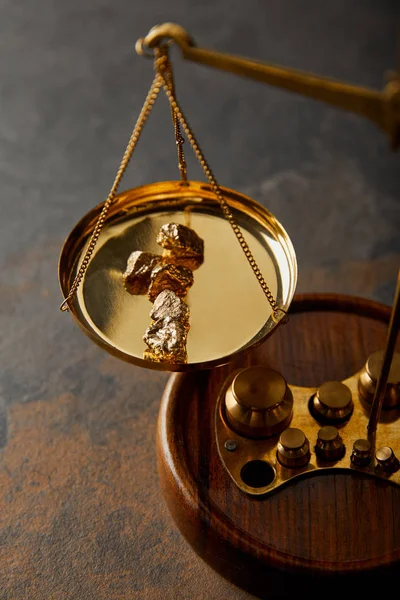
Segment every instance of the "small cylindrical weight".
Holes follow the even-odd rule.
[[[343,441],[337,428],[333,426],[328,425],[323,427],[319,430],[315,451],[318,457],[323,460],[330,461],[336,461],[343,457],[344,451]]]
[[[280,436],[277,448],[277,459],[281,465],[287,468],[294,469],[302,467],[308,464],[310,457],[309,442],[302,430],[295,428],[288,428]]]
[[[371,460],[372,454],[372,447],[370,442],[366,439],[357,439],[353,445],[353,449],[351,457],[351,461],[354,466],[363,467],[368,466]]]

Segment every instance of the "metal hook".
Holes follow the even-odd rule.
[[[185,30],[179,25],[172,23],[165,23],[161,25],[154,26],[144,38],[140,38],[135,44],[135,48],[138,55],[150,58],[154,58],[154,54],[150,53],[149,50],[165,45],[169,45],[176,43],[181,49],[184,52],[186,48],[191,47],[195,45],[193,40]]]
[[[145,42],[145,38],[140,38],[136,41],[135,45],[135,49],[137,54],[146,58],[150,58],[153,59],[154,57],[154,51],[150,51],[148,47]]]
[[[60,308],[60,310],[63,312],[68,312],[70,309],[68,302],[68,298],[67,298],[61,303]]]
[[[287,324],[289,321],[289,317],[287,313],[288,312],[283,309],[278,307],[272,312],[271,317],[273,321],[277,324],[281,323],[282,324]],[[279,318],[276,313],[281,313],[284,315],[283,316]]]

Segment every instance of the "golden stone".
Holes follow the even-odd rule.
[[[189,308],[186,303],[171,290],[168,289],[161,292],[156,298],[152,309],[149,316],[155,321],[158,321],[167,318],[178,321],[189,328],[189,319],[190,313]]]
[[[164,262],[168,262],[180,266],[184,266],[192,270],[196,269],[203,263],[204,257],[204,242],[193,229],[180,224],[173,223],[169,223],[162,226],[157,237],[157,243],[161,245],[164,249],[163,256]]]
[[[144,358],[159,362],[185,362],[187,359],[186,349],[187,337],[187,328],[179,322],[168,317],[167,318],[154,322],[145,332],[143,339],[149,349],[145,351]]]
[[[173,355],[167,356],[169,355],[163,354],[158,355],[146,349],[143,355],[143,358],[152,362],[166,362],[176,364],[182,364],[187,363],[187,355],[185,351],[181,354]]]
[[[185,267],[169,264],[163,264],[165,265],[160,265],[153,269],[150,279],[150,285],[148,291],[148,297],[152,303],[163,290],[170,290],[180,297],[184,297],[193,284],[193,274],[191,270]]]
[[[149,288],[151,275],[154,268],[162,262],[162,256],[147,252],[135,251],[129,256],[126,269],[123,275],[124,284],[127,291],[133,295],[139,295],[146,294]]]

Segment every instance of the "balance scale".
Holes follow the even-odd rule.
[[[160,483],[169,509],[181,533],[204,560],[235,584],[263,598],[288,597],[307,584],[325,598],[343,592],[343,584],[356,583],[358,592],[370,592],[383,575],[388,583],[400,572],[400,355],[395,349],[400,319],[400,278],[392,308],[369,300],[334,294],[307,294],[295,297],[297,266],[294,248],[282,225],[267,209],[244,195],[218,184],[178,104],[168,50],[175,43],[186,59],[269,83],[368,117],[387,133],[394,148],[400,140],[400,77],[394,74],[382,92],[366,89],[300,72],[198,48],[179,25],[169,23],[154,27],[136,46],[138,53],[154,59],[156,75],[107,200],[87,213],[70,233],[61,252],[58,272],[64,300],[62,307],[94,342],[116,357],[143,368],[173,371],[162,398],[159,416],[157,446]],[[159,231],[170,223],[194,231],[204,242],[203,264],[193,272],[194,282],[182,300],[190,311],[190,329],[185,334],[185,358],[149,353],[142,336],[151,323],[147,293],[128,294],[123,276],[131,252],[160,256]],[[160,182],[117,193],[117,189],[157,95],[163,88],[169,99],[178,153],[180,180]],[[185,134],[204,170],[207,182],[190,181],[182,148]],[[319,387],[310,387],[310,381],[320,381]]]

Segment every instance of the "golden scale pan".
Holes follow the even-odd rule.
[[[198,48],[185,30],[177,24],[166,23],[152,28],[146,37],[135,44],[138,54],[153,58],[156,75],[130,139],[107,200],[90,211],[73,229],[63,247],[59,263],[59,279],[64,299],[61,310],[69,310],[78,324],[91,339],[112,354],[124,360],[146,368],[175,371],[197,370],[222,365],[254,345],[261,343],[285,318],[293,297],[297,280],[297,265],[293,246],[283,227],[269,211],[255,201],[235,191],[219,186],[177,101],[168,49],[175,42],[185,59],[248,77],[320,100],[371,119],[388,134],[394,148],[400,139],[400,123],[398,119],[398,104],[400,100],[400,79],[393,74],[382,92],[362,88],[288,69]],[[204,262],[194,273],[194,283],[184,299],[190,310],[190,328],[187,338],[185,361],[155,361],[142,358],[147,346],[142,339],[151,322],[151,304],[145,295],[132,296],[124,289],[123,276],[130,253],[138,251],[161,254],[156,239],[159,228],[168,223],[184,224],[194,230],[204,241]],[[170,104],[181,180],[151,184],[117,194],[118,188],[160,89],[165,91]],[[186,136],[187,146],[191,146],[205,173],[207,184],[188,180],[181,130]]]
[[[213,367],[230,361],[234,356],[266,338],[277,325],[269,305],[228,222],[224,217],[209,185],[196,181],[183,186],[179,180],[152,184],[132,189],[118,195],[112,206],[82,283],[70,308],[71,314],[86,334],[101,347],[119,358],[143,367],[177,371]],[[189,307],[191,327],[188,336],[187,350],[188,358],[185,364],[156,363],[142,358],[146,347],[142,337],[150,322],[149,312],[152,305],[146,295],[129,295],[125,289],[122,277],[129,255],[137,250],[155,253],[161,251],[155,240],[161,225],[171,223],[189,224],[204,241],[204,263],[194,273],[194,283],[185,300]],[[270,212],[250,198],[225,188],[221,188],[225,199],[229,204],[270,287],[280,306],[286,311],[293,297],[297,275],[296,259],[292,243],[280,223]],[[67,296],[86,249],[102,207],[101,204],[85,215],[68,236],[61,253],[59,268],[62,293]]]
[[[252,199],[217,184],[177,103],[167,45],[155,49],[155,79],[133,133],[112,190],[107,200],[87,213],[72,230],[62,249],[59,265],[59,279],[65,300],[61,308],[69,311],[83,331],[95,342],[110,353],[126,361],[147,368],[174,371],[194,370],[214,367],[228,362],[251,346],[261,343],[284,319],[294,294],[297,278],[296,256],[291,241],[281,224],[268,210]],[[138,251],[160,254],[161,249],[156,240],[160,227],[169,223],[183,224],[193,230],[204,240],[204,262],[194,273],[194,283],[184,299],[190,310],[190,328],[187,339],[187,359],[183,361],[154,361],[143,358],[146,347],[143,336],[151,321],[149,313],[153,306],[146,295],[131,295],[125,290],[123,276],[130,253]],[[181,180],[155,183],[132,189],[119,194],[115,193],[158,92],[164,87],[171,105]],[[187,180],[181,126],[206,172],[208,184]]]

